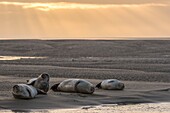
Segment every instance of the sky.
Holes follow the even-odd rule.
[[[170,37],[170,0],[0,0],[0,39],[134,39],[149,38],[155,39],[159,38],[161,39]]]

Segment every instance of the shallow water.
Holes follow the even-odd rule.
[[[27,59],[41,59],[46,57],[36,57],[22,56],[0,56],[0,60],[14,60]]]

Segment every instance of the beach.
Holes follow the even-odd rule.
[[[162,41],[143,41],[139,40],[133,41],[112,41],[102,40],[98,41],[80,40],[60,40],[56,41],[52,40],[4,40],[0,42],[0,55],[3,60],[0,60],[0,112],[12,112],[23,111],[27,112],[31,111],[40,112],[68,112],[66,111],[79,113],[84,112],[90,113],[91,112],[101,112],[106,111],[110,112],[117,111],[118,113],[125,112],[150,113],[148,112],[162,113],[160,112],[167,113],[170,111],[169,105],[170,101],[170,50],[169,40]],[[94,94],[67,93],[63,92],[54,92],[50,90],[47,95],[37,95],[35,99],[26,100],[14,99],[11,92],[13,85],[21,83],[26,83],[26,80],[39,76],[43,72],[49,73],[50,77],[50,86],[69,78],[79,78],[88,80],[95,85],[105,79],[118,79],[125,83],[125,90],[104,90],[96,88]],[[11,56],[13,58],[4,60],[7,56]]]

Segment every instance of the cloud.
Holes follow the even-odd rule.
[[[129,7],[127,8],[136,7],[165,7],[170,5],[158,3],[154,3],[138,4],[90,4],[74,3],[63,2],[47,3],[33,3],[17,2],[7,2],[3,1],[5,2],[0,2],[0,5],[9,5],[20,6],[25,9],[34,9],[44,11],[46,11],[60,9],[97,9],[104,8],[102,9],[107,8],[114,8]]]

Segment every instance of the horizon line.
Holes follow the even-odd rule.
[[[73,37],[63,38],[64,37],[60,38],[21,38],[23,39],[19,38],[0,38],[0,40],[111,40],[109,41],[116,40],[170,40],[170,36],[161,37],[157,36],[159,37],[105,37],[107,38],[101,37],[88,37],[84,38],[86,37],[72,38]]]

